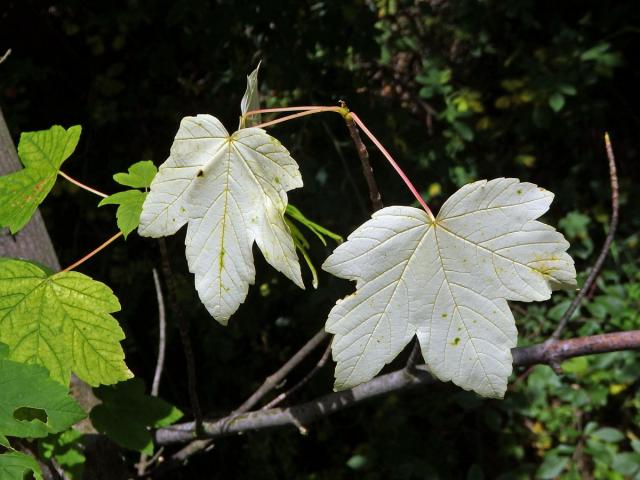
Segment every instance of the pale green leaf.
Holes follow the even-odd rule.
[[[91,410],[92,425],[100,432],[105,434],[122,447],[140,451],[149,454],[153,453],[152,437],[148,429],[153,427],[157,428],[170,425],[182,417],[182,412],[164,400],[144,394],[144,383],[137,378],[111,386],[102,386],[94,392],[103,402]]]
[[[537,471],[535,477],[537,479],[544,480],[557,478],[563,471],[569,463],[570,458],[565,456],[559,456],[552,453],[545,456],[544,460]]]
[[[553,111],[555,112],[559,112],[564,107],[565,103],[565,96],[560,93],[556,92],[549,97],[549,104]]]
[[[336,389],[345,389],[369,380],[397,356],[416,334],[428,367],[434,376],[485,396],[503,397],[512,367],[511,348],[516,346],[517,331],[507,300],[536,301],[548,299],[552,289],[576,285],[573,259],[565,253],[569,245],[562,235],[536,219],[549,209],[553,194],[532,184],[503,178],[490,181],[480,181],[464,186],[446,201],[434,222],[421,209],[397,206],[382,209],[350,235],[347,242],[338,247],[323,265],[323,269],[337,276],[356,281],[356,292],[337,303],[330,313],[326,326],[328,332],[335,334],[332,346],[336,367]]]
[[[123,232],[125,239],[127,238],[128,234],[137,228],[140,222],[140,217],[144,201],[148,193],[137,190],[126,190],[128,191],[119,192],[109,196],[101,201],[98,206],[111,205],[119,205],[116,214],[118,228]]]
[[[350,468],[354,470],[360,470],[364,468],[367,464],[368,462],[366,456],[359,454],[355,454],[357,455],[353,455],[347,462],[346,465]]]
[[[196,288],[203,303],[212,316],[224,325],[246,297],[249,285],[254,283],[255,269],[251,250],[255,240],[268,263],[303,288],[299,264],[291,234],[284,220],[288,191],[303,186],[297,164],[282,145],[262,129],[252,128],[241,129],[231,135],[215,117],[208,115],[184,118],[172,147],[169,159],[161,166],[144,203],[138,231],[141,236],[159,237],[173,234],[187,222],[186,254],[190,271],[195,274]]]
[[[318,278],[317,271],[307,251],[310,247],[309,243],[297,227],[289,220],[285,218],[285,221],[292,235],[293,241],[296,248],[302,255],[312,275],[312,284],[313,288],[318,288]]]
[[[324,237],[330,238],[336,242],[341,244],[344,240],[343,237],[310,220],[296,207],[290,204],[286,207],[286,214],[300,223],[316,235],[323,245],[328,246]]]
[[[635,452],[623,452],[615,454],[612,466],[615,471],[623,474],[627,479],[640,472],[640,455]]]
[[[603,427],[591,433],[591,436],[598,439],[606,442],[615,443],[619,442],[625,439],[625,435],[619,430],[614,428],[608,427]]]
[[[49,374],[46,369],[38,365],[30,365],[9,360],[0,355],[0,383],[2,387],[0,395],[0,435],[5,436],[36,438],[59,432],[66,429],[86,416],[84,412],[69,394],[66,387],[50,379]]]
[[[331,238],[338,243],[342,243],[343,238],[307,218],[296,206],[288,204],[285,213],[285,221],[290,230],[296,248],[303,257],[312,275],[312,284],[314,288],[318,288],[319,281],[316,269],[309,255],[310,244],[300,229],[294,224],[293,219],[306,227],[310,231],[319,239],[324,246],[328,246],[324,236]]]
[[[0,258],[0,341],[9,346],[11,360],[42,365],[49,370],[51,378],[67,386],[72,372],[91,385],[112,384],[133,376],[124,363],[124,353],[119,342],[124,339],[124,334],[117,321],[110,314],[120,310],[120,304],[109,287],[78,272],[62,272],[50,275],[41,267],[33,263],[16,259]]]
[[[36,480],[42,480],[42,476],[40,468],[35,458],[20,452],[14,451],[0,454],[0,479],[5,480],[24,480],[29,473],[33,473]]]
[[[245,128],[252,127],[261,123],[261,114],[252,115],[248,117],[243,116],[249,111],[260,109],[260,100],[258,82],[258,74],[260,66],[260,62],[257,67],[247,77],[247,87],[241,102],[241,118],[239,128]]]
[[[141,161],[134,164],[128,169],[128,173],[118,173],[113,176],[113,179],[119,184],[135,188],[145,188],[149,187],[153,179],[157,173],[157,169],[153,162],[149,160]]]
[[[0,226],[9,228],[13,235],[26,225],[40,204],[45,198],[55,183],[58,172],[62,164],[73,152],[78,142],[81,131],[81,126],[74,126],[66,130],[62,127],[55,125],[48,130],[32,132],[26,132],[21,135],[18,147],[18,154],[25,169],[0,177]]]

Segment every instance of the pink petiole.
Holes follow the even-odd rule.
[[[271,108],[255,110],[246,113],[245,116],[255,115],[261,113],[292,112],[300,112],[294,114],[285,116],[275,120],[255,125],[254,128],[262,128],[305,116],[323,112],[334,112],[339,113],[345,118],[351,117],[355,122],[380,151],[402,179],[422,207],[426,212],[432,221],[436,220],[431,210],[407,176],[390,154],[356,114],[343,107],[319,106],[301,106],[299,107],[293,107]]]
[[[111,237],[99,246],[79,260],[75,262],[61,271],[60,273],[68,272],[68,271],[72,270],[91,258],[123,235],[121,231]]]
[[[369,138],[385,157],[400,176],[419,203],[427,213],[432,221],[435,221],[435,217],[430,209],[415,187],[404,172],[385,148],[371,132],[354,112],[349,113],[355,122]]]
[[[343,117],[348,112],[345,108],[339,107],[289,107],[282,109],[269,109],[255,110],[247,113],[245,116],[256,113],[282,112],[287,111],[297,111],[300,113],[297,113],[259,124],[252,127],[253,128],[262,128],[305,116],[325,112],[333,112],[340,113]]]

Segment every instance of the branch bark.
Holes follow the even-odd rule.
[[[161,286],[157,270],[154,267],[152,271],[153,275],[154,285],[156,292],[158,307],[159,336],[158,347],[158,352],[156,366],[151,391],[151,396],[158,396],[161,378],[164,367],[166,344],[166,318],[164,300]]]
[[[360,136],[358,128],[352,116],[348,115],[345,119],[350,135],[356,147],[362,166],[362,171],[367,183],[372,208],[374,212],[383,208],[382,198],[373,173],[373,170],[370,163],[368,151]]]
[[[313,351],[330,335],[325,332],[324,328],[319,331],[279,369],[273,374],[267,377],[259,388],[239,407],[231,415],[236,415],[244,413],[248,411],[254,406],[269,392],[285,379],[289,373]]]
[[[404,368],[375,378],[351,389],[329,394],[312,401],[287,408],[277,408],[240,414],[236,414],[203,424],[204,436],[212,439],[235,434],[286,426],[296,426],[301,433],[306,433],[306,426],[314,421],[372,398],[391,393],[432,383],[436,380],[427,372],[425,365],[417,365],[412,372]],[[640,348],[640,330],[633,330],[557,341],[550,346],[543,343],[527,347],[516,348],[512,350],[514,366],[527,366],[537,364],[552,364],[572,357]],[[194,422],[188,422],[160,429],[155,432],[155,441],[159,446],[192,441],[194,434]]]
[[[289,397],[298,391],[314,377],[325,365],[331,353],[331,341],[326,347],[322,356],[313,368],[299,381],[293,386],[286,391],[280,394],[260,409],[264,410],[272,408],[278,405],[284,401]]]
[[[552,366],[565,360],[574,357],[640,348],[640,329],[631,331],[617,332],[556,341],[549,344],[545,342],[531,346],[518,348],[512,350],[514,365],[527,366],[538,364],[544,364]]]

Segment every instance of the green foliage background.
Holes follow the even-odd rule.
[[[557,194],[548,219],[568,236],[580,271],[591,265],[605,235],[609,217],[609,184],[602,138],[605,129],[611,134],[618,157],[621,186],[621,228],[605,270],[587,303],[577,314],[567,335],[640,328],[640,274],[638,268],[638,109],[640,13],[636,2],[351,0],[339,1],[125,0],[118,2],[7,0],[0,9],[0,46],[14,49],[0,69],[0,103],[14,135],[51,126],[83,124],[83,139],[63,170],[110,194],[119,190],[111,175],[144,158],[160,164],[165,158],[182,116],[212,112],[230,128],[237,124],[245,76],[261,59],[261,92],[268,105],[335,104],[342,99],[362,117],[406,169],[435,209],[459,186],[474,179],[510,176],[537,183]],[[196,458],[172,478],[216,478],[401,479],[418,478],[640,478],[639,356],[629,352],[572,360],[560,378],[544,367],[516,373],[505,401],[483,400],[447,385],[382,398],[313,425],[305,437],[289,429],[220,440],[211,452]],[[210,318],[198,300],[182,254],[182,237],[169,239],[181,311],[192,321],[202,406],[212,417],[232,410],[322,325],[333,302],[352,287],[321,273],[319,290],[302,292],[259,261],[257,284],[226,330]],[[313,220],[345,236],[369,214],[366,186],[345,126],[337,115],[325,114],[273,128],[300,164],[306,187],[289,197]],[[111,286],[122,302],[128,366],[149,384],[153,373],[157,341],[157,322],[151,268],[160,264],[156,243],[133,235],[81,269]],[[96,209],[97,199],[60,181],[42,210],[63,264],[67,265],[111,235],[116,229],[112,209]],[[571,298],[561,292],[545,305],[518,305],[521,345],[540,341],[549,335]],[[170,320],[168,363],[160,394],[190,416],[184,363],[176,324]],[[379,155],[371,151],[385,204],[411,202],[411,196]],[[327,367],[295,401],[331,390],[331,371]],[[316,243],[310,254],[319,265],[331,250]],[[318,359],[312,358],[294,374],[301,376]]]

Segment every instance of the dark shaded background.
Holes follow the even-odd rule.
[[[510,176],[537,183],[557,194],[548,219],[568,236],[580,270],[592,264],[608,224],[609,185],[602,135],[609,130],[618,155],[621,185],[622,223],[614,254],[591,300],[603,308],[585,308],[569,333],[586,334],[638,326],[639,280],[637,266],[637,165],[640,10],[636,2],[458,1],[166,1],[132,0],[113,2],[5,0],[0,7],[0,50],[11,47],[14,52],[0,68],[0,104],[17,142],[19,132],[79,124],[84,126],[80,146],[63,171],[109,193],[119,190],[110,177],[138,160],[164,161],[182,116],[211,112],[231,129],[236,127],[246,76],[261,59],[261,89],[264,105],[336,104],[343,99],[358,113],[402,164],[435,209],[460,185],[475,179]],[[605,474],[618,454],[634,452],[633,435],[639,435],[633,353],[591,360],[559,380],[540,370],[520,379],[502,402],[482,400],[449,385],[383,398],[320,422],[305,437],[294,431],[265,432],[220,440],[211,452],[195,458],[172,478],[497,478],[527,478],[550,458],[567,458],[566,479]],[[197,298],[183,255],[183,233],[169,240],[181,311],[192,323],[201,400],[209,417],[225,415],[239,404],[321,326],[335,300],[353,288],[346,282],[321,274],[320,289],[301,291],[266,265],[256,250],[257,283],[226,329],[209,317]],[[290,200],[314,220],[345,236],[368,217],[370,206],[357,158],[341,118],[327,113],[271,128],[300,164],[306,188],[290,193]],[[157,346],[157,311],[150,268],[160,265],[156,242],[131,235],[80,269],[112,287],[124,306],[118,317],[128,335],[124,345],[131,370],[151,383]],[[62,264],[69,264],[113,234],[116,227],[112,207],[97,209],[97,198],[60,181],[42,209]],[[185,367],[176,325],[170,319],[169,344],[161,395],[189,414]],[[522,343],[539,341],[551,332],[569,296],[561,292],[544,306],[517,306]],[[411,203],[412,197],[379,154],[370,151],[385,204]],[[620,428],[626,439],[589,452],[588,422]],[[294,401],[331,391],[331,368],[326,368]],[[331,251],[316,242],[310,253],[318,266]],[[320,350],[292,376],[299,379],[318,359]],[[611,385],[625,385],[623,398]],[[609,377],[596,375],[606,367]]]

